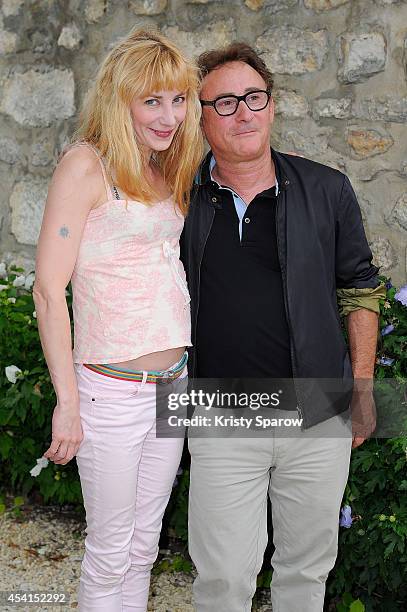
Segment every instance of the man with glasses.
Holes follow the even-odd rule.
[[[352,379],[372,380],[376,346],[379,298],[384,295],[364,232],[359,207],[349,181],[341,172],[301,157],[279,153],[270,147],[271,126],[274,119],[273,76],[253,49],[242,43],[234,43],[227,48],[204,53],[198,60],[203,75],[201,95],[203,129],[211,150],[201,165],[183,235],[182,250],[191,295],[193,344],[189,375],[203,379],[276,379],[282,392],[278,413],[302,419],[302,428],[294,435],[281,436],[276,430],[266,437],[228,437],[190,436],[191,470],[189,523],[190,553],[199,574],[194,584],[194,599],[197,612],[249,612],[267,541],[267,495],[271,501],[275,551],[272,558],[272,603],[274,612],[323,612],[326,579],[336,560],[339,511],[348,474],[351,447],[359,446],[376,426],[370,385],[361,402],[361,394],[346,388],[327,403],[323,390],[311,381],[318,379]],[[352,418],[352,433],[343,418],[352,398],[352,406],[363,406],[363,423]],[[339,313],[346,315],[351,349],[351,363],[341,329]],[[327,425],[334,427],[335,435],[327,435]]]
[[[240,101],[244,101],[250,110],[255,111],[263,110],[268,104],[271,94],[271,90],[260,90],[256,91],[251,91],[241,96],[232,95],[228,96],[223,95],[211,101],[201,100],[201,106],[213,106],[218,114],[221,116],[233,115],[237,111]]]

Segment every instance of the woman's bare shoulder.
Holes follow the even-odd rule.
[[[93,150],[88,146],[80,144],[75,144],[67,147],[61,153],[56,169],[62,171],[68,171],[75,174],[78,177],[102,176],[101,162],[94,150]]]
[[[61,192],[67,191],[78,194],[81,193],[87,194],[87,200],[91,200],[92,207],[102,202],[106,201],[106,189],[101,162],[96,153],[89,147],[81,145],[73,145],[63,151],[54,172],[51,183],[51,187],[55,187]]]

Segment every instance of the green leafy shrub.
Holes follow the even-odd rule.
[[[392,286],[391,281],[381,276],[381,280],[386,283],[387,291],[387,295],[386,300],[382,301],[381,308],[379,326],[381,331],[376,364],[375,379],[393,378],[404,381],[407,379],[407,284],[399,290]]]
[[[327,588],[328,597],[337,602],[337,611],[370,612],[374,610],[390,612],[406,608],[407,598],[406,576],[407,572],[407,437],[388,439],[370,439],[352,452],[349,480],[345,491],[344,504],[351,506],[352,524],[350,528],[340,528],[339,554],[336,565],[329,578]],[[17,268],[6,270],[4,264],[0,264],[0,408],[0,481],[2,491],[25,496],[35,490],[41,494],[45,502],[82,504],[82,496],[75,460],[64,466],[51,463],[35,478],[30,475],[30,471],[48,447],[51,437],[51,419],[55,401],[55,396],[40,344],[31,289],[34,275]],[[377,382],[392,379],[403,382],[407,381],[407,287],[401,289],[404,304],[396,298],[396,289],[388,282],[387,298],[381,306],[380,328],[384,333],[380,337],[375,374]],[[185,541],[187,536],[187,502],[189,478],[188,465],[184,462],[184,471],[170,501],[168,525],[176,535]],[[271,576],[259,577],[259,584],[265,586]],[[406,395],[400,402],[400,409],[406,413]],[[6,508],[0,497],[0,512]],[[67,300],[70,307],[71,297],[68,291]]]
[[[188,504],[189,478],[190,474],[189,469],[182,469],[182,473],[178,479],[177,485],[173,490],[167,509],[168,521],[168,526],[172,531],[175,536],[184,542],[187,542],[188,536]],[[182,465],[187,465],[189,468],[189,456],[184,455],[182,462]]]
[[[0,264],[0,330],[0,344],[2,348],[0,355],[0,480],[2,491],[13,489],[26,497],[34,488],[39,491],[45,502],[69,503],[78,503],[82,501],[82,495],[75,460],[64,466],[51,463],[35,478],[31,476],[30,471],[36,464],[36,460],[46,451],[51,440],[51,420],[55,402],[55,396],[39,339],[35,308],[32,295],[33,273],[24,274],[24,269],[12,267],[7,273],[4,264]],[[67,302],[71,304],[71,297],[69,293]]]
[[[332,598],[348,591],[348,599],[337,605],[338,612],[349,609],[350,598],[357,597],[368,612],[374,611],[387,612],[400,611],[407,608],[407,436],[395,438],[371,438],[352,451],[349,476],[343,503],[351,507],[352,523],[350,528],[340,527],[338,558],[327,582],[327,592]],[[387,398],[380,385],[393,380],[397,382],[397,402],[406,422],[407,408],[406,386],[407,374],[407,285],[398,292],[387,279],[387,299],[381,304],[380,325],[381,331],[376,362],[375,377],[380,393],[381,402]],[[394,396],[390,398],[388,405],[394,407]],[[381,412],[387,408],[385,404],[380,406]],[[391,392],[396,388],[392,385]]]

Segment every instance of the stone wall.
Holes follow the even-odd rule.
[[[375,261],[398,285],[406,281],[407,203],[407,86],[407,0],[13,0],[2,0],[0,14],[0,201],[1,259],[32,265],[47,188],[58,154],[72,132],[82,100],[99,63],[111,45],[134,25],[159,27],[193,57],[203,50],[237,39],[246,40],[257,47],[275,74],[275,93],[278,111],[273,134],[273,145],[285,151],[298,151],[311,158],[336,167],[348,174],[358,195]]]

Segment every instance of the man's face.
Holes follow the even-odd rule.
[[[274,105],[271,97],[269,103],[263,110],[257,111],[250,110],[244,101],[240,102],[237,110],[233,115],[225,116],[218,115],[213,106],[202,106],[202,126],[207,140],[215,157],[222,157],[230,161],[248,161],[260,157],[270,145],[270,135],[271,127],[274,117]],[[243,95],[251,90],[266,90],[267,86],[260,74],[247,64],[242,62],[230,62],[219,67],[211,72],[203,79],[200,97],[203,100],[213,100],[220,96],[233,94],[238,96]]]

